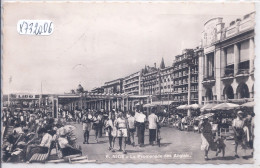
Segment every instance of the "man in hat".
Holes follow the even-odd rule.
[[[242,144],[242,147],[245,147],[243,143],[244,138],[245,134],[243,129],[244,125],[243,116],[242,117],[243,112],[242,111],[238,111],[237,114],[237,118],[234,119],[232,125],[233,130],[235,134],[234,136],[235,142],[235,157],[238,158],[239,158],[238,154],[237,153],[237,149],[239,144]]]

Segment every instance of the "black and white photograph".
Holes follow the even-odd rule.
[[[255,91],[254,87],[255,77],[255,41],[256,11],[254,2],[217,2],[213,3],[201,2],[95,2],[74,1],[60,2],[54,1],[26,2],[4,1],[2,5],[2,40],[1,75],[2,79],[1,110],[1,163],[33,164],[37,163],[54,164],[64,164],[79,163],[83,164],[114,163],[186,164],[254,164],[256,158],[254,149],[255,125]]]

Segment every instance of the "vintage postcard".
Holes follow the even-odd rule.
[[[254,2],[247,3],[157,2],[49,2],[16,2],[4,1],[2,5],[2,85],[1,118],[1,163],[44,163],[48,164],[55,163],[120,163],[227,164],[253,164],[255,160],[254,152],[255,122],[254,102],[255,60],[255,25],[256,11]]]

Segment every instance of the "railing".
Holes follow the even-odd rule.
[[[239,69],[236,75],[249,75],[249,69]]]
[[[215,77],[213,76],[209,76],[211,77],[206,77],[202,80],[204,81],[213,80],[215,80]]]

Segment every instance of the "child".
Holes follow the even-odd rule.
[[[226,156],[225,155],[225,148],[226,146],[224,142],[225,138],[226,137],[222,136],[218,138],[215,140],[215,141],[217,148],[216,156],[218,156],[218,155],[222,150],[222,157]]]

